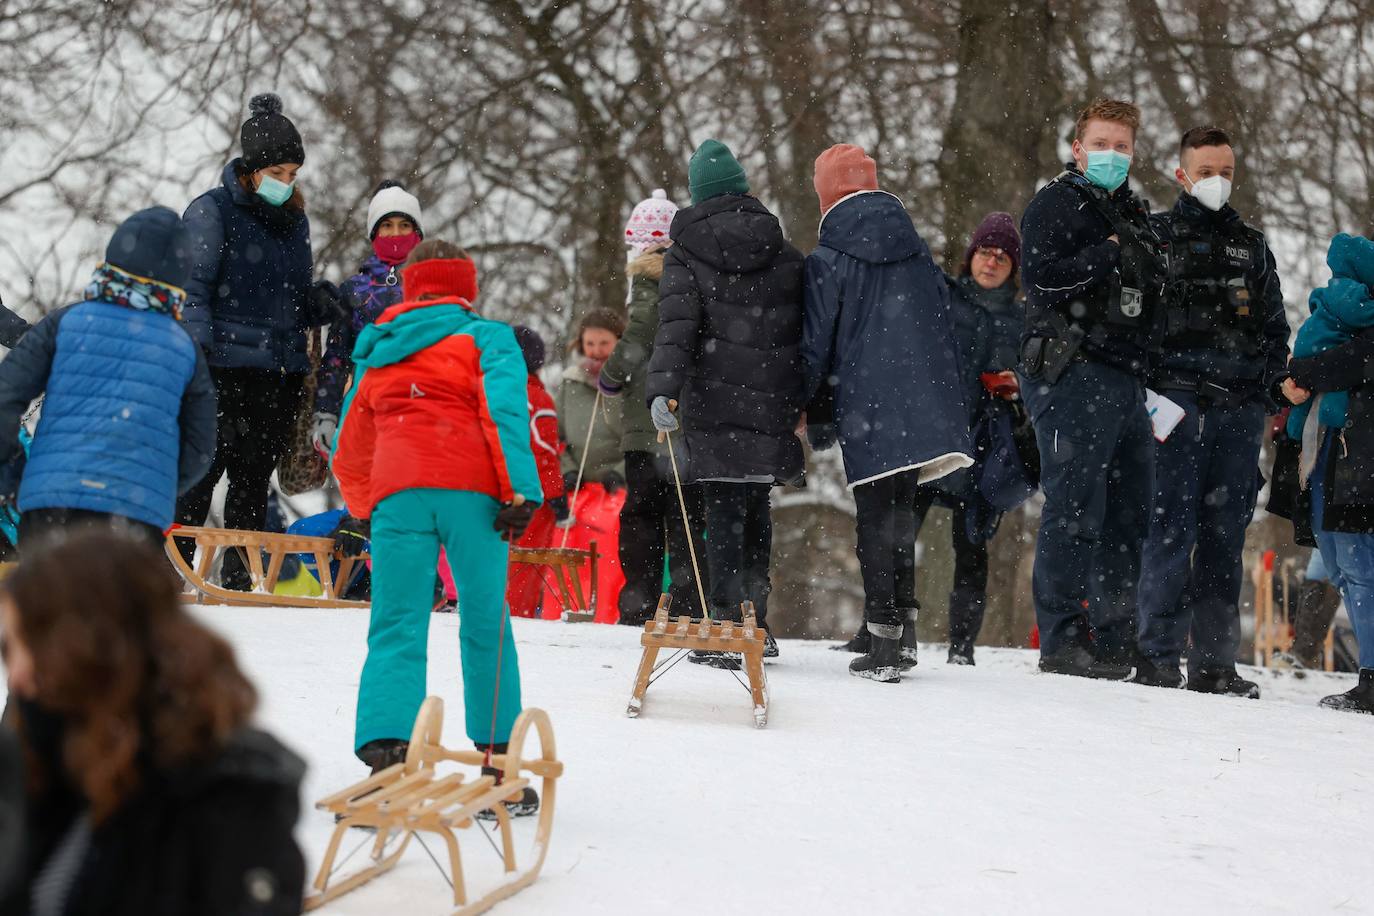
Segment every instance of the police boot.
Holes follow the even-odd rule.
[[[1106,680],[1123,680],[1131,675],[1132,665],[1114,663],[1100,660],[1088,649],[1076,643],[1070,643],[1054,653],[1042,656],[1039,662],[1040,671],[1047,673]]]
[[[1256,699],[1260,698],[1260,689],[1257,684],[1241,678],[1233,667],[1219,668],[1200,667],[1196,674],[1190,671],[1186,686],[1189,690],[1206,694],[1225,695]]]
[[[1185,680],[1177,665],[1170,665],[1166,663],[1159,663],[1142,657],[1138,662],[1135,675],[1130,679],[1131,683],[1148,686],[1168,688],[1183,688]]]
[[[1370,714],[1374,714],[1374,668],[1360,668],[1358,685],[1345,693],[1326,697],[1319,701],[1319,705],[1326,708],[1342,711]]]
[[[886,683],[896,683],[900,681],[900,674],[902,625],[887,625],[868,623],[871,638],[869,652],[852,661],[849,667],[851,675]]]

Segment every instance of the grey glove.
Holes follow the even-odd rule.
[[[318,451],[328,453],[333,447],[338,427],[338,417],[331,413],[323,412],[316,412],[313,416],[312,429],[311,433],[313,446]]]
[[[672,432],[679,429],[679,423],[670,406],[669,399],[663,396],[656,396],[651,405],[651,419],[657,431],[664,432]]]

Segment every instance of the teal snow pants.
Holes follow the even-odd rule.
[[[372,602],[367,655],[360,680],[354,749],[380,738],[409,739],[416,716],[427,693],[427,646],[440,546],[444,547],[457,589],[460,618],[460,648],[467,736],[476,743],[506,743],[522,703],[517,655],[505,604],[509,546],[493,528],[499,503],[485,494],[447,489],[407,489],[379,502],[372,515]]]

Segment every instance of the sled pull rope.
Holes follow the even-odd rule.
[[[575,509],[578,496],[582,483],[591,440],[596,423],[596,417],[601,408],[603,396],[598,386],[596,393],[577,473],[576,484],[569,506],[569,524],[564,530],[560,549],[566,549],[573,525],[576,521]]]
[[[664,431],[659,435],[667,444],[683,524],[690,555],[697,589],[704,617],[710,617],[709,607],[704,592],[704,587],[696,553],[693,536],[678,466],[675,456],[671,432]],[[677,400],[669,400],[669,409],[675,411],[678,405]]]

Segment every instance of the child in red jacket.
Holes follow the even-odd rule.
[[[514,546],[522,548],[547,548],[553,546],[556,523],[568,519],[568,507],[560,460],[563,447],[558,435],[558,421],[553,399],[537,375],[545,360],[545,343],[537,332],[527,326],[516,326],[514,330],[523,355],[527,372],[527,396],[530,418],[531,444],[545,498],[544,504],[535,514],[528,529]],[[545,589],[543,568],[513,561],[508,574],[507,601],[514,616],[539,618]]]
[[[427,240],[415,249],[402,272],[404,298],[361,332],[353,355],[358,374],[347,398],[333,458],[334,471],[351,516],[372,522],[373,596],[367,655],[360,682],[355,743],[359,758],[376,769],[399,761],[426,691],[427,632],[436,562],[443,546],[460,596],[460,638],[467,734],[481,748],[501,752],[521,707],[519,670],[504,601],[509,542],[521,536],[543,495],[530,443],[524,361],[510,326],[480,317],[471,305],[477,294],[476,269],[463,251],[450,243]]]

